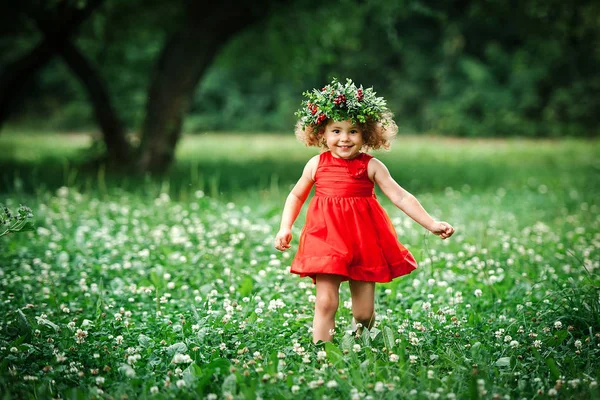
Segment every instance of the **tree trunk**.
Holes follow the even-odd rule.
[[[120,165],[125,165],[131,162],[131,158],[132,150],[130,144],[126,140],[124,128],[113,107],[105,84],[101,77],[85,57],[71,42],[67,42],[61,49],[61,55],[69,67],[85,87],[94,110],[95,117],[101,129],[106,147],[107,156],[110,161]]]
[[[269,1],[256,1],[249,5],[245,4],[239,5],[232,1],[223,1],[216,3],[189,1],[184,27],[168,40],[155,69],[150,89],[137,164],[138,171],[161,173],[166,171],[173,161],[176,145],[180,137],[184,116],[188,109],[198,81],[212,61],[220,48],[235,34],[264,17]]]
[[[173,161],[176,145],[180,137],[184,116],[188,109],[194,92],[200,77],[212,60],[222,41],[221,37],[217,37],[197,35],[192,32],[183,32],[175,35],[169,40],[160,58],[149,93],[149,99],[146,110],[146,116],[142,131],[142,138],[138,161],[138,168],[143,171],[163,173]]]
[[[14,101],[28,80],[52,58],[61,48],[78,27],[91,13],[96,8],[104,1],[102,0],[90,0],[84,9],[71,12],[67,17],[55,23],[58,28],[54,30],[51,34],[46,35],[42,43],[38,44],[33,50],[13,63],[7,66],[0,77],[0,128],[10,115]]]

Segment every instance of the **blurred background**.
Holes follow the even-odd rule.
[[[600,3],[593,1],[528,0],[524,1],[489,0],[485,1],[349,0],[330,2],[304,0],[237,2],[224,1],[207,5],[197,1],[115,0],[29,0],[2,6],[0,25],[0,138],[4,132],[87,132],[94,135],[94,152],[119,165],[135,165],[136,170],[161,172],[169,168],[175,157],[175,149],[182,134],[221,132],[291,134],[295,121],[294,111],[299,107],[303,91],[326,84],[334,77],[351,79],[385,97],[403,134],[424,134],[474,138],[489,137],[555,138],[560,137],[597,137],[600,130]]]

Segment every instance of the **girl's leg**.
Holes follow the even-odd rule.
[[[315,313],[313,323],[313,340],[315,344],[318,340],[327,341],[331,341],[332,337],[329,331],[335,328],[335,316],[339,302],[339,289],[341,281],[341,277],[337,275],[323,274],[316,275],[316,296]]]
[[[356,322],[369,329],[372,327],[375,320],[374,303],[375,282],[354,281],[349,281],[352,300],[352,312]],[[358,329],[357,333],[361,333],[362,329]]]

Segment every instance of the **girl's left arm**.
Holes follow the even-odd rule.
[[[403,188],[393,179],[386,166],[380,161],[373,157],[368,164],[369,175],[374,182],[380,187],[382,191],[392,202],[397,207],[418,223],[428,230],[444,239],[450,237],[454,232],[454,228],[446,222],[440,221],[433,219],[414,196]]]

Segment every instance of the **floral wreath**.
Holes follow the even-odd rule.
[[[302,95],[308,99],[302,102],[302,107],[293,114],[300,118],[301,123],[304,128],[310,125],[318,126],[330,119],[337,121],[350,120],[354,123],[365,123],[369,120],[374,121],[380,121],[384,113],[388,110],[386,106],[386,102],[383,97],[377,97],[372,88],[363,89],[362,85],[357,88],[351,79],[347,79],[345,84],[340,83],[337,78],[333,78],[332,82],[324,87],[319,92],[316,88],[311,91],[305,91]]]

